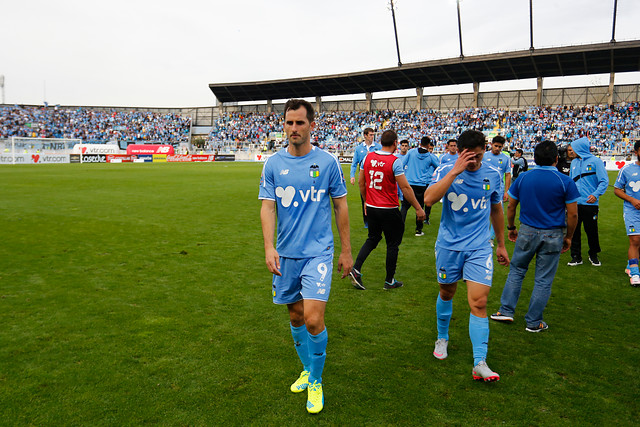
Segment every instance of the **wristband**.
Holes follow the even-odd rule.
[[[510,231],[516,230],[516,226],[515,225],[513,226],[507,226],[507,230]]]

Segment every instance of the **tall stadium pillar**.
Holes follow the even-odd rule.
[[[474,101],[473,102],[473,106],[474,108],[478,108],[479,104],[479,82],[473,82],[473,97]]]
[[[316,96],[316,110],[319,114],[321,112],[322,108],[322,97],[320,96]]]
[[[421,87],[417,87],[416,90],[417,99],[416,100],[416,108],[418,111],[422,110],[423,102],[423,88]]]
[[[270,114],[273,112],[273,104],[271,99],[270,99],[268,100],[267,101],[267,113]]]
[[[542,107],[543,96],[542,98],[543,92],[543,78],[538,76],[537,81],[536,102],[536,106],[540,107],[541,105]]]
[[[614,101],[614,91],[615,73],[611,71],[610,75],[610,79],[608,93],[608,101],[607,101],[609,105],[612,105]]]
[[[366,101],[367,111],[372,111],[372,94],[371,92],[367,92],[365,95],[366,97]]]

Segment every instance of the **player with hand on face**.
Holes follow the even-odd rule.
[[[334,248],[331,221],[331,201],[341,242],[341,250],[338,260],[338,271],[342,271],[342,279],[348,275],[353,265],[350,242],[346,184],[340,165],[335,157],[311,144],[310,133],[315,127],[313,107],[308,101],[293,99],[286,103],[284,109],[284,129],[289,142],[288,146],[267,159],[263,167],[259,195],[262,205],[260,214],[264,241],[266,266],[273,275],[272,284],[273,303],[287,305],[294,344],[304,370],[290,388],[295,393],[308,389],[307,410],[311,413],[319,413],[324,407],[324,398],[322,384],[322,375],[325,362],[328,337],[324,320],[325,310],[331,288]],[[277,220],[277,246],[274,248],[274,235]]]
[[[440,360],[446,358],[449,338],[449,326],[452,315],[453,300],[459,280],[465,280],[467,287],[467,296],[470,307],[469,334],[473,349],[474,367],[471,374],[475,380],[498,381],[501,377],[487,366],[486,359],[488,350],[489,324],[486,309],[488,296],[491,288],[493,272],[493,254],[489,239],[491,224],[495,228],[497,241],[496,256],[501,265],[509,265],[509,259],[504,240],[504,216],[502,206],[502,190],[500,171],[482,162],[485,151],[485,137],[480,131],[467,130],[458,137],[458,146],[461,151],[456,162],[442,165],[436,169],[431,182],[425,193],[425,202],[429,207],[443,199],[442,215],[436,245],[436,268],[440,291],[436,303],[438,337],[433,355]]]

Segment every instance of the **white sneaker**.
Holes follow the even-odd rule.
[[[474,380],[481,380],[485,382],[490,382],[499,381],[501,377],[497,373],[492,371],[488,366],[485,361],[481,361],[473,368],[472,375]]]
[[[448,340],[447,340],[443,338],[439,338],[435,343],[435,348],[433,354],[436,358],[441,360],[447,358],[448,355],[447,350],[448,344]]]
[[[630,282],[631,286],[636,287],[640,286],[640,275],[634,275],[630,277]]]

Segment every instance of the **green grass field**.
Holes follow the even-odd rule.
[[[271,303],[270,275],[265,267],[257,195],[261,165],[248,163],[198,164],[44,165],[0,167],[0,219],[2,226],[0,258],[0,425],[241,425],[288,425],[308,423],[339,425],[635,425],[640,417],[638,366],[640,359],[639,307],[640,289],[631,288],[624,272],[628,242],[622,221],[622,203],[610,189],[600,202],[601,267],[566,267],[569,255],[564,253],[545,315],[550,330],[535,335],[524,331],[524,316],[534,278],[527,277],[514,325],[491,324],[488,364],[501,375],[501,382],[486,384],[471,380],[472,357],[468,331],[468,307],[463,284],[455,298],[448,360],[434,359],[436,285],[433,249],[441,207],[435,206],[425,237],[415,237],[409,224],[400,251],[397,277],[405,282],[405,288],[383,292],[385,244],[372,253],[362,270],[368,291],[358,291],[335,273],[326,321],[329,334],[328,356],[324,374],[325,410],[315,417],[305,411],[306,393],[294,395],[287,389],[300,371],[289,330],[286,309]],[[354,257],[365,239],[358,193],[349,185],[352,248]],[[496,265],[488,311],[496,311],[508,269]]]

